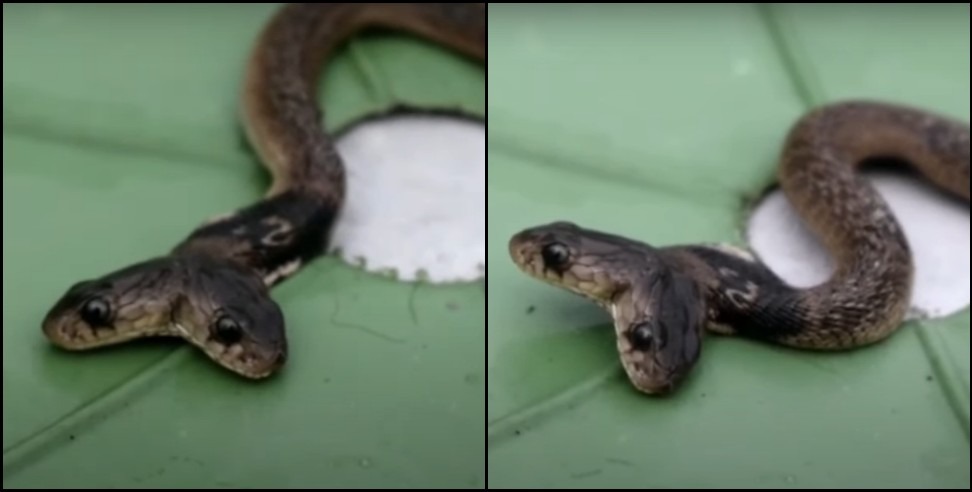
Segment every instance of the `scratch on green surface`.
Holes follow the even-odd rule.
[[[535,426],[541,421],[557,417],[561,413],[574,407],[610,382],[617,376],[618,367],[615,363],[596,373],[589,378],[572,386],[567,390],[559,393],[521,409],[515,410],[488,422],[487,437],[487,449],[491,449],[522,432],[528,426]]]
[[[131,377],[104,391],[47,426],[4,449],[3,456],[3,475],[5,481],[59,445],[72,440],[86,428],[125,407],[133,399],[150,388],[150,383],[188,359],[194,352],[193,347],[185,346],[176,349]]]
[[[966,439],[970,440],[970,413],[968,388],[962,376],[962,371],[954,361],[945,345],[945,342],[937,331],[940,327],[933,324],[920,323],[917,329],[918,337],[933,370],[935,379],[945,396],[953,412],[964,432]]]
[[[395,344],[405,344],[407,340],[387,334],[363,325],[342,320],[338,318],[340,311],[340,299],[334,299],[334,307],[330,319],[331,324],[335,327],[360,332],[366,334],[383,341]],[[414,309],[411,305],[409,309]]]

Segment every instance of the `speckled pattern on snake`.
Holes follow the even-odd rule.
[[[201,224],[167,253],[72,285],[47,313],[41,330],[55,346],[74,351],[103,347],[149,336],[181,337],[196,346],[221,366],[247,378],[261,379],[277,372],[287,361],[288,349],[284,315],[268,291],[326,251],[331,229],[345,199],[345,169],[331,136],[324,128],[317,97],[320,72],[339,46],[354,34],[368,28],[384,28],[418,36],[485,64],[486,18],[485,3],[410,3],[285,4],[270,20],[258,36],[246,67],[242,95],[242,122],[249,141],[272,176],[272,183],[262,200]]]
[[[698,362],[705,333],[738,336],[799,349],[833,351],[869,346],[890,337],[901,325],[910,306],[914,272],[911,248],[888,204],[859,172],[861,165],[878,160],[909,165],[942,190],[968,203],[970,195],[969,124],[914,107],[878,101],[854,100],[825,104],[802,115],[785,138],[777,177],[782,190],[806,224],[834,258],[837,269],[826,282],[803,290],[787,284],[750,252],[718,243],[656,247],[621,235],[590,229],[565,221],[528,228],[515,234],[508,243],[513,262],[529,276],[590,299],[612,314],[620,360],[631,385],[648,395],[668,395],[678,390]]]

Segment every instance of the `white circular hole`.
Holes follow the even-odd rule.
[[[910,319],[949,316],[966,308],[970,302],[970,214],[968,206],[957,202],[924,181],[896,173],[869,171],[864,173],[889,204],[901,225],[913,251],[916,271]],[[775,190],[757,207],[749,221],[748,234],[751,247],[772,270],[794,286],[809,287],[825,281],[834,270],[832,258],[805,226],[781,191]]]
[[[485,274],[485,206],[486,134],[484,124],[460,118],[436,115],[402,114],[362,122],[341,136],[336,145],[347,167],[348,189],[346,203],[335,227],[331,246],[343,260],[375,273],[386,273],[404,281],[457,282],[480,280]]]

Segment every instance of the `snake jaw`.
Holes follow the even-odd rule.
[[[141,310],[122,305],[119,316],[110,325],[92,325],[77,314],[77,311],[52,313],[43,323],[42,330],[46,337],[58,348],[70,351],[86,351],[124,343],[141,338],[152,337],[172,337],[178,335],[169,321],[169,310],[165,305],[157,303],[147,303]]]
[[[286,360],[286,350],[269,351],[264,350],[251,344],[247,346],[241,344],[225,345],[214,341],[200,342],[192,337],[189,342],[201,349],[206,356],[223,368],[246,379],[259,380],[267,378],[277,373],[282,367]]]
[[[131,329],[103,328],[94,329],[82,323],[51,322],[44,324],[42,329],[45,336],[54,346],[62,350],[75,352],[88,351],[111,346],[118,345],[142,338],[151,337],[172,337],[177,336],[169,326],[161,326],[138,330]]]
[[[265,379],[277,373],[285,364],[287,357],[285,349],[267,350],[251,345],[246,346],[238,344],[227,346],[213,342],[203,344],[197,344],[209,358],[225,369],[247,379],[258,380]]]

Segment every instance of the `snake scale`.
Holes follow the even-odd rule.
[[[243,128],[262,164],[269,170],[273,181],[264,196],[256,202],[200,224],[167,253],[73,284],[51,307],[42,321],[42,331],[54,346],[73,351],[88,350],[146,337],[180,337],[197,347],[219,365],[246,378],[261,379],[276,373],[287,362],[288,348],[284,316],[279,305],[270,297],[270,290],[326,251],[333,225],[346,196],[345,166],[322,122],[323,113],[317,102],[318,81],[323,67],[347,38],[367,28],[389,29],[418,36],[486,64],[486,3],[340,3],[336,4],[287,4],[274,14],[259,35],[247,63],[241,99]]]
[[[904,233],[887,203],[859,171],[862,165],[878,160],[908,165],[946,193],[970,202],[969,124],[914,107],[871,100],[847,100],[819,106],[800,117],[785,137],[777,173],[780,187],[807,226],[834,258],[837,267],[828,280],[805,290],[788,285],[750,251],[722,244],[682,244],[662,247],[562,220],[524,229],[509,238],[509,253],[514,263],[529,276],[589,299],[611,313],[616,334],[616,345],[626,377],[637,390],[647,395],[668,395],[678,390],[700,358],[703,337],[708,333],[737,336],[798,349],[833,351],[869,346],[888,338],[901,326],[910,304],[914,273],[912,253]]]

